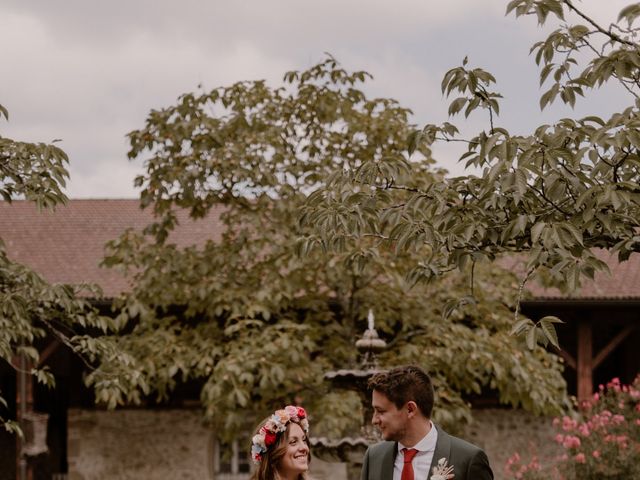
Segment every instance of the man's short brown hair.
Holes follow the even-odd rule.
[[[407,402],[414,401],[424,416],[430,418],[432,413],[434,402],[434,392],[431,380],[428,374],[418,366],[410,365],[393,368],[388,371],[375,374],[368,382],[368,386],[371,391],[374,390],[385,395],[398,409],[402,408]]]

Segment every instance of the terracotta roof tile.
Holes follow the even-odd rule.
[[[97,283],[102,287],[106,297],[112,297],[129,288],[125,278],[114,270],[99,267],[106,242],[116,238],[128,228],[141,229],[151,220],[151,212],[140,210],[138,200],[70,200],[68,205],[57,208],[55,212],[45,211],[39,213],[32,203],[24,201],[15,201],[11,204],[0,202],[0,236],[4,241],[11,258],[29,266],[42,275],[51,283]],[[599,251],[598,256],[609,264],[612,274],[598,273],[594,281],[586,282],[580,290],[569,294],[564,294],[556,289],[546,289],[532,282],[527,286],[537,299],[574,299],[595,300],[640,299],[640,255],[635,254],[626,262],[620,263],[606,251]],[[209,239],[218,240],[224,227],[219,220],[220,211],[213,211],[208,219],[195,222],[190,220],[183,211],[180,216],[180,226],[170,240],[180,245],[200,244]]]
[[[105,297],[115,296],[129,288],[126,279],[114,269],[103,268],[99,265],[104,255],[104,246],[108,240],[115,239],[128,228],[140,230],[152,220],[151,211],[140,209],[138,200],[124,200],[118,199],[92,200],[70,200],[66,206],[60,206],[54,211],[40,211],[30,202],[17,200],[12,203],[0,202],[0,237],[4,242],[9,256],[14,260],[29,266],[52,283],[95,283],[101,286]],[[190,220],[185,213],[179,214],[180,226],[169,240],[183,246],[203,243],[208,239],[219,240],[223,227],[219,219],[219,212],[204,220],[195,222]]]
[[[597,272],[593,280],[583,281],[583,285],[575,292],[563,293],[555,288],[544,288],[532,281],[528,288],[537,299],[560,299],[605,300],[640,299],[640,255],[634,253],[626,262],[618,262],[617,255],[604,250],[597,250],[595,253],[598,258],[608,264],[610,272]]]

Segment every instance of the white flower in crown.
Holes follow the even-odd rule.
[[[266,450],[265,436],[264,433],[262,434],[258,434],[252,437],[252,444],[264,450]]]
[[[300,422],[300,424],[302,428],[305,432],[308,432],[309,428],[309,424],[307,419],[305,418],[303,418]]]
[[[432,473],[430,480],[449,480],[454,478],[453,472],[454,468],[452,465],[450,466],[447,465],[447,459],[443,457],[444,458],[439,459],[437,466],[433,466]]]

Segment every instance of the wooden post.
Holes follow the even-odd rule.
[[[577,358],[577,393],[579,404],[589,400],[593,393],[593,351],[592,328],[591,323],[584,321],[580,321],[578,325]]]
[[[22,354],[14,357],[14,361],[18,366],[16,373],[17,380],[16,399],[16,414],[17,420],[24,433],[25,426],[24,419],[27,412],[32,410],[33,406],[33,386],[32,379],[30,374],[31,364],[25,356]],[[16,472],[18,480],[32,480],[33,474],[24,452],[24,440],[18,435],[16,435],[17,447],[16,454],[17,452],[16,464],[17,470]]]

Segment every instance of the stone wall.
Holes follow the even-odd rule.
[[[484,409],[473,411],[474,422],[466,430],[462,436],[467,440],[482,447],[488,455],[496,480],[502,480],[504,476],[504,466],[510,456],[517,452],[521,454],[524,459],[535,455],[544,462],[554,458],[558,453],[558,446],[554,440],[554,433],[551,419],[543,417],[537,417],[521,410],[501,409]]]
[[[68,412],[68,446],[69,480],[102,480],[113,479],[126,480],[133,479],[156,480],[176,479],[187,480],[201,480],[210,478],[208,453],[210,448],[211,432],[202,423],[201,411],[184,409],[162,410],[127,409],[111,411],[73,409]]]
[[[201,410],[176,409],[172,410],[125,409],[113,411],[89,410],[69,410],[69,431],[68,451],[69,459],[69,480],[213,480],[212,443],[214,434],[202,421]],[[464,438],[484,448],[488,455],[497,480],[503,479],[503,468],[507,458],[517,451],[525,454],[537,454],[545,458],[553,457],[556,451],[550,420],[533,416],[524,412],[505,409],[474,410],[474,423],[463,433]],[[346,478],[346,469],[344,464],[329,464],[313,458],[311,472],[315,480],[356,480]]]
[[[71,409],[68,418],[68,444],[69,480],[213,480],[213,431],[202,422],[202,411],[198,409],[171,409],[163,410],[125,409],[113,411]],[[341,480],[346,477],[344,465],[326,463],[314,458],[312,462],[313,480]],[[220,476],[217,480],[233,479],[239,480],[247,476]]]

